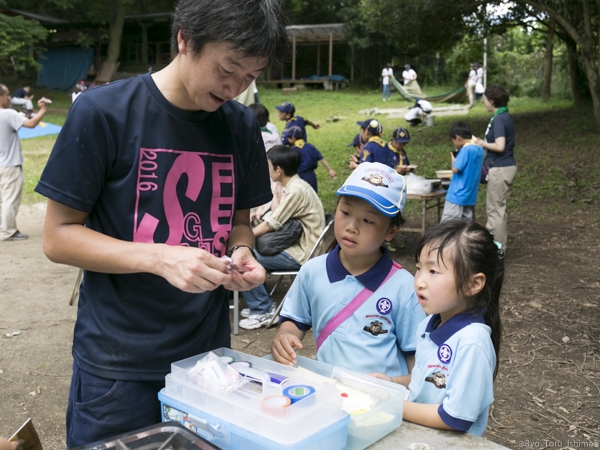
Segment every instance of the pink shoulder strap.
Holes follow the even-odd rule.
[[[317,352],[322,344],[329,336],[333,331],[352,315],[374,293],[365,287],[364,289],[359,292],[355,298],[351,301],[333,317],[329,320],[317,338]],[[386,283],[393,275],[396,271],[402,268],[401,265],[393,261],[391,269],[386,277],[377,289]]]

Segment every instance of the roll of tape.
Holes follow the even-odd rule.
[[[315,393],[315,389],[311,386],[307,385],[295,385],[284,388],[283,395],[289,398],[292,404],[293,404]]]
[[[272,411],[276,411],[287,407],[291,404],[291,399],[283,395],[275,395],[271,396],[264,397],[261,401],[262,408]]]
[[[230,363],[230,366],[237,370],[249,367],[252,367],[252,364],[250,362],[246,361],[235,361]]]

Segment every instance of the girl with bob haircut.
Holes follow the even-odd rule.
[[[503,253],[487,230],[480,224],[451,219],[428,230],[419,243],[415,255],[417,266],[415,277],[415,288],[419,302],[427,316],[417,327],[415,365],[410,376],[409,397],[404,403],[404,420],[435,428],[462,431],[479,436],[485,431],[489,408],[493,401],[493,383],[498,371],[498,359],[502,329],[499,310],[499,301],[504,272]],[[373,374],[382,378],[381,374]]]

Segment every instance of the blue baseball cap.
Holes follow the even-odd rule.
[[[392,139],[394,142],[403,143],[407,143],[411,140],[409,132],[404,128],[398,128],[393,132]]]
[[[359,134],[356,134],[354,138],[352,143],[348,144],[347,147],[355,147],[359,145],[363,144],[363,143],[359,132]]]
[[[366,121],[362,122],[358,121],[357,124],[368,131],[374,136],[378,136],[383,132],[383,128],[380,122],[375,119],[367,119]]]
[[[278,111],[286,113],[293,114],[295,113],[295,108],[293,104],[289,102],[285,102],[280,105],[275,106],[275,107]]]
[[[291,127],[290,127],[285,130],[285,134],[289,137],[292,137],[296,139],[301,139],[303,136],[302,128],[298,126],[293,126]]]
[[[356,168],[343,184],[341,188],[337,190],[336,194],[340,196],[351,196],[363,199],[368,202],[384,215],[388,217],[393,217],[403,210],[406,199],[406,186],[404,177],[398,174],[393,168],[381,163],[377,163],[363,162]]]

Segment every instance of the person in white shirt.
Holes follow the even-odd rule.
[[[269,113],[267,108],[263,105],[259,103],[253,103],[248,106],[252,111],[256,117],[261,130],[261,134],[266,151],[277,145],[283,145],[277,129],[269,120]]]
[[[425,100],[417,98],[413,107],[405,114],[405,118],[409,123],[411,127],[416,126],[422,122],[422,118],[427,115],[431,113],[433,109],[431,103]]]
[[[382,82],[383,86],[382,95],[382,99],[385,103],[385,101],[389,101],[391,96],[390,85],[390,77],[393,77],[393,70],[388,62],[382,72]]]
[[[417,79],[417,75],[415,71],[413,70],[409,64],[405,64],[405,70],[403,71],[403,75],[404,85],[407,85],[410,81],[415,80]]]
[[[485,90],[483,83],[484,74],[484,70],[481,64],[482,63],[477,62],[476,65],[477,82],[475,88],[475,99],[477,100],[481,99],[482,96]]]
[[[469,98],[469,105],[473,105],[475,97],[475,87],[477,83],[477,76],[476,67],[474,63],[470,63],[470,70],[465,86],[467,90]]]

